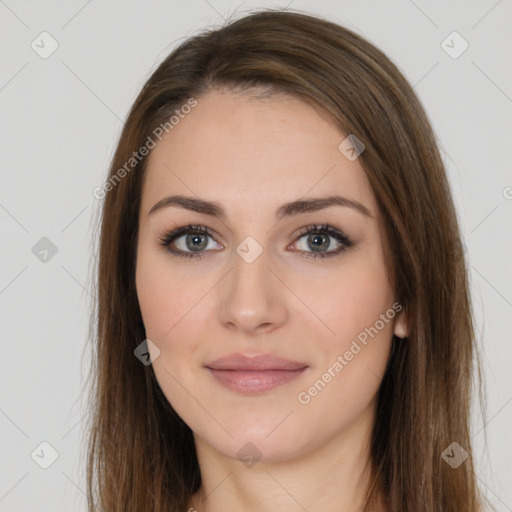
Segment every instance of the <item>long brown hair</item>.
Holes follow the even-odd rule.
[[[101,189],[102,206],[97,283],[98,295],[94,313],[94,353],[87,469],[87,494],[90,510],[134,512],[184,511],[202,482],[192,433],[166,400],[157,382],[151,365],[143,365],[134,355],[135,348],[146,338],[135,287],[136,248],[141,191],[148,157],[129,160],[156,135],[178,109],[216,89],[245,94],[290,94],[317,107],[343,135],[353,134],[366,145],[359,160],[374,192],[382,219],[386,263],[397,301],[405,307],[409,337],[393,340],[389,362],[378,393],[377,412],[371,439],[371,482],[364,510],[370,510],[381,492],[390,510],[405,512],[477,512],[484,499],[477,486],[469,429],[474,367],[481,382],[463,242],[444,166],[430,122],[411,86],[388,57],[358,34],[324,19],[296,11],[264,9],[188,39],[171,52],[147,80],[130,111],[119,140],[109,172],[108,185]],[[442,454],[455,441],[469,456],[458,468],[448,464]],[[482,403],[482,385],[476,388]]]

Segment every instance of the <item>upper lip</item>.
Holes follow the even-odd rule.
[[[262,354],[250,356],[246,356],[242,354],[232,354],[205,364],[205,367],[216,370],[295,370],[305,368],[309,365],[294,361],[269,354]]]

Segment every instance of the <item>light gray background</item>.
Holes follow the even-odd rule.
[[[474,416],[474,438],[481,485],[500,511],[512,511],[512,462],[512,396],[510,319],[512,315],[512,125],[512,0],[451,1],[395,0],[386,2],[353,0],[305,2],[244,2],[223,0],[155,1],[0,1],[0,153],[1,157],[0,224],[2,243],[0,274],[0,309],[2,332],[0,367],[0,511],[85,511],[82,430],[86,413],[81,397],[88,362],[87,351],[88,302],[92,293],[89,266],[95,242],[94,216],[99,204],[91,192],[103,183],[124,119],[143,82],[177,43],[203,27],[217,25],[238,8],[240,15],[253,7],[290,7],[318,13],[360,33],[386,52],[411,82],[425,106],[440,141],[459,214],[470,264],[471,282],[488,389],[488,446],[486,452],[482,417]],[[455,30],[468,42],[469,48],[455,60],[445,52],[440,43]],[[30,456],[43,440],[55,448],[59,458],[47,469],[42,469]],[[45,60],[30,47],[44,30],[50,33],[60,46]],[[31,250],[42,237],[48,237],[57,248],[57,254],[42,263]],[[38,450],[41,460],[49,456],[49,449]]]

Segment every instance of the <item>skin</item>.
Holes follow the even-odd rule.
[[[317,510],[343,512],[355,511],[360,504],[368,477],[362,470],[368,458],[368,444],[378,389],[386,367],[393,333],[401,337],[407,335],[401,312],[392,318],[307,405],[299,402],[298,394],[309,389],[349,348],[358,335],[393,307],[395,296],[384,265],[382,228],[374,196],[358,160],[350,161],[337,149],[345,137],[316,110],[300,100],[285,96],[255,100],[217,91],[207,94],[152,151],[142,192],[136,270],[136,288],[147,336],[161,352],[152,351],[154,373],[168,401],[193,431],[204,485],[192,498],[198,512],[229,510],[282,511]],[[202,366],[209,361],[234,353],[270,353],[310,365],[306,372],[293,381],[256,396],[246,396],[224,388]],[[188,224],[207,226],[214,232],[201,259],[174,256],[158,243],[160,235]],[[312,259],[313,245],[300,231],[312,224],[330,224],[358,243],[336,256]],[[368,217],[351,208],[337,206],[276,220],[274,211],[285,202],[336,194],[355,200],[367,207],[373,217]],[[226,209],[225,221],[179,207],[168,207],[149,215],[152,205],[173,193],[217,201]],[[256,260],[249,264],[234,250],[249,235],[264,249]],[[261,452],[261,458],[250,468],[236,455],[250,441]],[[173,246],[187,251],[185,234]],[[334,251],[340,244],[328,235],[331,244],[325,251]]]

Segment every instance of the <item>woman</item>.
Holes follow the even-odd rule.
[[[103,198],[99,260],[96,377],[88,461],[88,496],[90,509],[133,511],[299,511],[479,511],[483,500],[477,487],[469,433],[472,361],[477,357],[463,245],[443,164],[427,116],[408,82],[384,54],[357,34],[323,19],[298,12],[264,10],[188,39],[170,54],[147,81],[131,109],[114,156],[108,180],[96,196]]]

